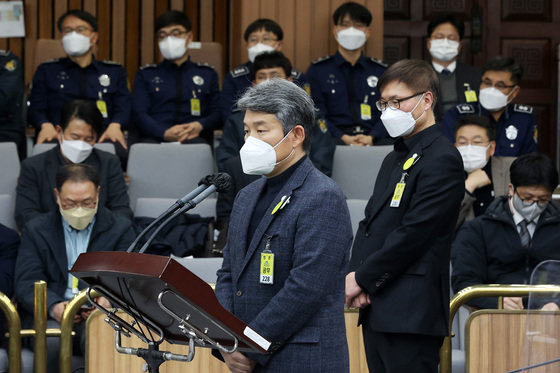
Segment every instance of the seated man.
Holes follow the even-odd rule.
[[[23,73],[23,69],[20,59],[10,51],[6,50],[0,50],[0,142],[15,142],[18,148],[18,152],[21,159],[25,158],[25,130],[22,107],[24,90]]]
[[[220,120],[218,105],[219,100],[218,75],[210,65],[190,62],[187,45],[193,40],[191,21],[185,14],[175,10],[164,12],[156,21],[155,30],[159,48],[165,60],[157,65],[151,64],[140,68],[136,74],[133,95],[133,113],[139,141],[146,142],[210,142],[213,136],[213,130],[219,126]]]
[[[514,58],[498,56],[487,62],[483,69],[483,74],[480,86],[479,103],[464,103],[452,108],[446,112],[442,124],[442,129],[450,141],[454,142],[454,136],[453,129],[459,117],[463,115],[470,115],[474,114],[484,116],[489,118],[496,131],[496,141],[495,156],[517,156],[536,151],[537,133],[536,119],[531,106],[515,104],[510,104],[520,92],[520,83],[523,73],[523,68],[515,62]]]
[[[95,104],[89,101],[73,100],[66,103],[62,110],[60,124],[56,126],[57,136],[60,145],[50,150],[27,159],[22,162],[16,193],[15,219],[19,229],[23,229],[24,224],[39,214],[49,212],[56,208],[56,200],[52,192],[55,187],[55,177],[58,169],[67,164],[76,163],[83,163],[93,166],[99,174],[101,189],[98,203],[116,213],[132,219],[132,212],[129,205],[129,199],[125,182],[118,158],[112,154],[93,148],[100,134],[103,130],[103,119]]]
[[[220,102],[220,111],[224,122],[235,109],[235,104],[244,91],[252,85],[252,79],[251,72],[255,57],[264,52],[281,51],[283,44],[283,31],[279,24],[272,20],[263,18],[254,21],[246,28],[244,34],[249,60],[243,64],[235,68],[228,73],[223,81]],[[290,75],[294,82],[300,86],[304,87],[307,82],[303,73],[297,70],[292,68]]]
[[[560,209],[551,200],[553,191],[558,184],[558,173],[552,161],[544,154],[532,153],[518,157],[512,164],[510,170],[511,183],[509,187],[509,195],[497,198],[487,209],[484,214],[464,224],[452,245],[452,257],[454,257],[452,280],[453,289],[457,292],[471,285],[486,284],[529,284],[532,271],[541,262],[547,260],[560,260],[560,251],[557,246],[560,239]],[[477,298],[467,303],[473,308],[497,308],[496,298]],[[504,309],[524,309],[522,298],[504,297]],[[559,309],[555,304],[546,304],[545,309]]]
[[[47,323],[47,328],[58,328],[66,305],[84,285],[68,273],[80,254],[85,252],[126,250],[134,239],[134,232],[130,221],[110,211],[99,204],[100,180],[98,174],[91,165],[73,164],[60,168],[56,175],[56,186],[54,193],[58,206],[49,212],[30,221],[23,230],[22,240],[16,263],[15,274],[15,294],[21,309],[23,328],[32,327],[34,307],[34,282],[42,280],[47,282],[47,307],[49,319]],[[85,321],[93,309],[85,308],[73,318],[77,334],[74,340],[74,354],[83,353],[85,337]],[[58,372],[59,350],[59,338],[47,338],[47,372]],[[98,302],[104,306],[110,306],[105,298],[99,298]]]
[[[97,21],[93,15],[81,10],[70,10],[59,18],[57,24],[58,29],[63,35],[62,44],[68,57],[49,61],[41,64],[37,69],[33,78],[31,94],[29,100],[28,120],[38,130],[37,143],[52,142],[57,136],[56,125],[60,125],[60,117],[61,109],[66,102],[72,99],[86,99],[96,102],[103,116],[104,123],[103,130],[97,134],[99,143],[109,140],[115,144],[117,154],[123,163],[126,158],[126,145],[122,129],[128,124],[130,113],[130,95],[127,83],[127,73],[123,66],[113,61],[99,61],[94,58],[95,46],[98,40]]]
[[[476,102],[478,87],[480,83],[481,75],[480,69],[463,63],[458,61],[458,56],[462,47],[462,41],[465,29],[464,22],[452,14],[444,14],[434,19],[428,24],[427,33],[428,37],[427,42],[427,47],[430,52],[432,65],[438,74],[440,93],[440,97],[435,112],[438,123],[446,111],[460,103],[465,102]]]
[[[380,96],[377,87],[378,79],[386,69],[386,65],[375,59],[362,56],[363,47],[369,37],[372,16],[367,8],[354,2],[348,2],[341,5],[333,14],[333,33],[338,44],[338,50],[335,55],[321,58],[313,62],[308,69],[307,74],[313,99],[320,112],[320,116],[325,120],[329,131],[338,145],[371,145],[385,142],[379,141],[388,138],[388,134],[380,120],[381,113],[373,106]]]
[[[462,157],[466,175],[465,184],[465,195],[463,199],[456,227],[458,227],[465,221],[471,220],[475,217],[482,215],[495,197],[508,194],[508,189],[510,181],[509,174],[509,169],[515,157],[497,157],[493,156],[495,149],[495,130],[487,117],[473,115],[459,117],[455,130],[455,144]]]

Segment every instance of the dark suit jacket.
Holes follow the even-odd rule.
[[[59,168],[66,164],[60,152],[60,145],[55,148],[27,159],[22,162],[20,175],[16,191],[15,219],[19,229],[23,229],[25,223],[42,213],[58,210],[54,190],[56,183],[56,174]],[[101,189],[99,196],[99,206],[104,206],[114,212],[122,215],[131,220],[132,216],[127,190],[119,160],[115,155],[94,148],[92,153],[83,163],[93,166],[99,172]]]
[[[360,321],[372,330],[380,332],[407,333],[441,336],[447,335],[449,308],[449,255],[452,236],[464,190],[464,179],[462,159],[455,147],[444,137],[438,125],[433,125],[403,142],[397,141],[394,150],[384,160],[377,178],[373,194],[366,207],[364,220],[360,222],[354,243],[350,268],[356,271],[356,281],[370,295],[371,305],[360,311]],[[389,207],[397,183],[401,180],[404,162],[416,153],[418,161],[409,169],[405,187],[399,207]]]
[[[254,330],[273,343],[277,350],[271,355],[247,354],[259,363],[255,371],[278,372],[348,372],[348,353],[344,317],[344,283],[352,237],[352,232],[349,214],[343,194],[333,181],[318,171],[307,158],[297,168],[267,210],[257,228],[251,241],[247,240],[248,224],[266,180],[262,178],[250,184],[238,193],[230,220],[228,242],[224,250],[223,266],[218,272],[216,295],[223,306],[243,320]],[[259,283],[261,255],[268,240],[274,256],[274,285]],[[271,212],[282,196],[290,196],[290,203],[272,216]]]
[[[457,61],[455,72],[456,76],[456,82],[457,104],[466,102],[465,93],[465,83],[469,84],[471,89],[475,91],[478,98],[480,84],[482,75],[481,70],[477,67],[465,64],[461,62]],[[438,121],[442,120],[445,113],[443,109],[442,100],[438,100],[434,113]]]
[[[34,281],[43,280],[47,282],[47,307],[48,311],[54,304],[64,301],[64,294],[67,287],[68,267],[62,222],[62,218],[58,209],[48,213],[40,215],[26,224],[23,231],[22,240],[16,263],[15,280],[16,285],[15,290],[16,298],[21,308],[22,314],[26,316],[26,322],[32,321],[34,306]],[[135,237],[131,221],[104,208],[99,206],[87,251],[122,251],[127,249]]]

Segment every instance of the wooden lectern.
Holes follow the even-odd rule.
[[[248,352],[267,353],[271,343],[254,331],[242,321],[221,306],[210,286],[176,261],[169,257],[129,252],[93,252],[80,254],[71,271],[72,274],[89,285],[89,291],[94,290],[107,298],[115,308],[111,311],[91,302],[107,315],[106,321],[116,330],[115,346],[118,352],[139,356],[145,359],[151,372],[157,372],[160,364],[167,360],[191,361],[194,356],[195,346],[214,348],[230,353],[238,350]],[[133,334],[149,345],[149,349],[123,348],[120,343],[121,333],[127,336]],[[160,351],[158,347],[164,341],[171,343],[189,345],[189,356]],[[129,323],[116,314],[118,308],[133,317],[134,321]]]

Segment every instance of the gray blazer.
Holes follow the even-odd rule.
[[[254,371],[279,372],[348,372],[348,353],[344,316],[344,300],[345,278],[352,239],[352,232],[349,214],[343,194],[335,183],[315,168],[307,158],[298,167],[269,207],[257,228],[251,242],[247,241],[248,224],[265,182],[263,177],[241,190],[235,200],[230,222],[228,239],[224,252],[223,266],[218,272],[216,295],[222,305],[248,324],[252,328],[273,343],[271,355],[247,354],[258,363]],[[274,254],[274,285],[260,284],[260,269],[261,255],[268,240],[270,249]],[[290,196],[290,202],[272,216],[272,211],[283,196]]]

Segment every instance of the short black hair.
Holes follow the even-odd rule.
[[[358,3],[354,2],[346,2],[338,7],[333,14],[333,21],[334,25],[338,25],[343,19],[347,14],[351,20],[360,22],[366,24],[368,27],[372,21],[372,15],[370,11],[364,6]]]
[[[273,33],[277,37],[278,41],[283,40],[283,31],[279,24],[270,19],[262,18],[254,21],[247,27],[244,33],[244,38],[245,42],[248,42],[249,35],[254,32],[264,29],[265,31]]]
[[[60,126],[64,131],[72,119],[81,119],[91,126],[93,131],[98,138],[104,132],[104,121],[102,115],[97,106],[93,101],[85,100],[70,100],[65,103],[61,111]]]
[[[255,81],[257,72],[262,69],[281,67],[285,73],[287,78],[291,77],[292,65],[289,59],[285,57],[283,53],[279,51],[273,51],[271,52],[267,52],[257,55],[255,59],[252,67],[251,72],[252,81]]]
[[[60,16],[57,22],[57,27],[60,32],[62,32],[62,24],[65,19],[69,16],[73,16],[78,18],[88,23],[95,32],[99,31],[98,30],[98,25],[96,17],[88,12],[81,10],[70,10]]]
[[[511,80],[517,85],[521,81],[523,74],[523,67],[517,63],[512,57],[502,56],[496,56],[488,61],[484,66],[482,72],[483,76],[487,71],[506,71],[511,73]]]
[[[56,178],[56,189],[60,192],[64,183],[68,181],[77,182],[85,182],[89,181],[93,183],[96,189],[98,188],[100,181],[99,173],[93,166],[86,164],[68,164],[62,167],[57,171]]]
[[[512,185],[516,188],[522,186],[545,186],[552,193],[558,184],[558,171],[550,158],[542,153],[529,153],[519,157],[510,165],[510,178]]]
[[[155,30],[156,32],[165,27],[176,25],[180,25],[184,27],[188,32],[192,31],[192,23],[188,16],[184,13],[176,10],[169,10],[160,15],[155,22]]]
[[[496,136],[496,130],[494,126],[490,121],[488,117],[476,115],[461,115],[458,119],[455,125],[454,130],[455,137],[456,137],[458,130],[462,127],[466,125],[474,125],[478,126],[482,128],[486,131],[489,141],[494,141]]]
[[[382,75],[379,79],[377,86],[382,93],[384,86],[394,81],[403,83],[414,93],[432,92],[433,96],[432,110],[436,107],[438,96],[439,98],[439,79],[433,67],[427,61],[416,59],[402,59],[391,65]]]
[[[439,16],[435,18],[428,24],[427,29],[427,37],[431,37],[435,29],[438,26],[442,24],[449,23],[456,29],[459,35],[460,40],[462,40],[464,36],[465,27],[464,22],[453,14],[446,13]]]

